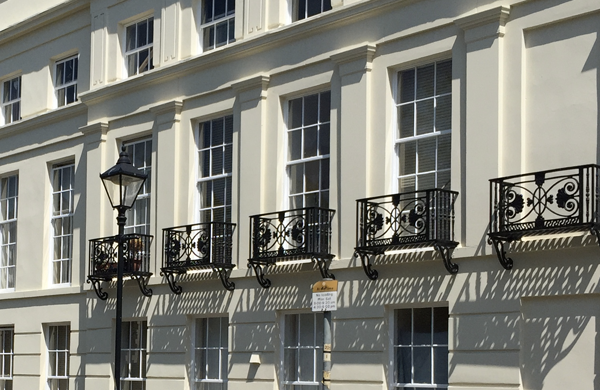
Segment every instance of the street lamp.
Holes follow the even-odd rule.
[[[123,239],[126,220],[125,212],[132,207],[147,178],[147,175],[135,168],[132,164],[124,146],[123,145],[117,164],[100,175],[103,184],[110,201],[112,208],[118,211],[117,221],[118,227],[118,254],[117,277],[116,315],[115,342],[115,389],[120,390],[121,348],[122,308],[124,262],[123,249]]]

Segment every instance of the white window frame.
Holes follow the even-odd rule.
[[[295,22],[313,17],[322,13],[332,10],[331,0],[289,0],[289,7],[290,19],[292,23]],[[308,15],[308,2],[320,2],[320,11],[311,15]],[[301,1],[304,5],[304,11],[303,15],[299,15],[300,9],[299,9]]]
[[[19,184],[18,175],[13,175],[0,177],[0,291],[14,291],[16,280],[17,247],[17,226],[18,204],[18,190]],[[5,242],[1,231],[6,225],[9,230],[12,223],[14,232],[9,232],[9,241]],[[13,264],[9,264],[9,259],[2,258],[5,247],[8,247],[6,253],[14,252]],[[10,285],[11,278],[8,276],[12,271],[12,285]],[[5,190],[5,185],[8,188]]]
[[[294,209],[307,207],[307,196],[318,196],[318,201],[316,206],[324,208],[329,208],[330,193],[331,169],[330,151],[331,149],[331,91],[327,90],[298,97],[287,100],[286,105],[286,115],[285,119],[286,133],[286,166],[285,170],[287,178],[287,194],[285,209]],[[306,165],[315,162],[319,162],[318,183],[318,190],[306,190]],[[304,123],[305,105],[305,100],[317,95],[317,122],[308,124]],[[315,143],[316,155],[303,157],[307,130],[314,127],[317,129]],[[302,109],[302,117],[300,126],[294,126],[291,110],[291,105],[296,101],[301,101]],[[298,166],[302,166],[302,190],[294,192],[293,177],[293,169]],[[293,133],[300,132],[300,157],[293,157]],[[321,112],[321,101],[323,96],[329,94],[329,112],[325,117]],[[321,133],[325,128],[328,133],[326,153],[321,154]],[[299,208],[293,198],[302,196],[302,206]],[[327,168],[327,180],[323,179],[325,165]],[[323,201],[326,195],[326,205]],[[326,182],[327,188],[322,185]]]
[[[76,102],[78,99],[78,94],[77,90],[78,86],[78,69],[79,55],[76,54],[55,62],[54,72],[55,88],[55,95],[57,107],[61,107]],[[62,75],[60,75],[58,69],[60,65],[65,65],[71,61],[73,64],[73,69],[72,80],[68,81],[65,81],[66,73],[63,69]],[[70,87],[74,87],[74,100],[69,102],[67,93]]]
[[[229,316],[220,316],[218,317],[209,317],[195,318],[193,326],[194,332],[194,336],[192,348],[193,353],[192,360],[193,373],[191,389],[195,390],[204,383],[215,384],[221,384],[221,390],[227,390],[228,366]],[[216,352],[219,356],[219,363],[218,378],[211,378],[208,372],[208,360],[207,354],[211,352]],[[219,320],[219,334],[215,335],[210,332],[208,321]],[[205,378],[199,378],[199,365],[205,364]],[[218,345],[208,346],[208,339],[219,340]],[[202,346],[197,337],[205,337],[204,346]],[[201,328],[205,331],[202,335],[198,334]],[[203,322],[202,326],[199,322]],[[203,357],[198,357],[199,354]]]
[[[394,130],[395,165],[396,173],[392,188],[392,192],[410,192],[402,190],[400,183],[401,179],[413,178],[415,190],[421,190],[437,188],[450,189],[451,161],[448,168],[437,169],[440,162],[439,155],[440,141],[445,138],[449,139],[450,145],[449,157],[451,160],[451,129],[452,113],[450,112],[450,123],[448,129],[437,130],[436,116],[439,99],[450,99],[450,111],[452,111],[452,91],[438,94],[437,81],[438,65],[448,63],[452,64],[452,59],[445,59],[402,70],[396,73],[394,87],[395,91],[394,108],[395,115]],[[426,141],[435,141],[435,169],[419,172],[419,154],[417,145],[415,153],[414,169],[413,173],[402,174],[401,157],[401,149],[404,145]],[[418,135],[417,125],[418,114],[417,104],[433,100],[433,131]],[[417,78],[418,70],[434,65],[433,85],[434,95],[417,98]],[[410,106],[414,106],[413,113],[412,136],[406,137],[400,137],[400,116],[398,112],[402,106]],[[399,86],[401,73],[414,71],[414,99],[401,102],[401,92]],[[419,187],[419,176],[434,174],[434,187]],[[440,174],[447,176],[449,180],[443,180]]]
[[[232,207],[233,165],[233,132],[234,127],[233,120],[233,115],[226,115],[221,117],[200,122],[196,128],[196,146],[198,163],[197,166],[197,174],[198,214],[199,222],[231,222]],[[224,181],[225,185],[224,192],[224,200],[222,205],[215,205],[216,196],[215,198],[214,183]],[[223,132],[222,136],[223,142],[213,145],[214,132],[214,127],[216,122],[222,122],[223,128]],[[208,146],[204,145],[201,136],[201,128],[206,125],[210,126],[210,138]],[[203,190],[202,186],[210,186],[210,204],[205,206],[203,200],[206,195]],[[216,156],[222,157],[221,170],[214,168],[213,161]],[[201,171],[204,167],[203,160],[203,156],[208,156],[208,171],[206,175]],[[223,210],[224,219],[215,219],[215,211]],[[229,139],[226,128],[229,124],[231,127],[231,135]],[[210,213],[210,217],[208,221],[204,214]],[[229,163],[226,161],[229,157]]]
[[[126,347],[121,349],[121,363],[122,367],[120,380],[122,389],[130,389],[130,382],[141,382],[142,386],[142,390],[145,390],[147,363],[147,348],[148,332],[147,321],[143,320],[133,320],[131,321],[123,321],[123,325],[129,324],[122,327],[122,340],[126,342]],[[137,323],[140,330],[139,348],[134,348],[132,345],[132,335],[131,324]],[[132,375],[132,370],[131,357],[134,356],[139,360],[139,370],[136,376]],[[129,376],[122,376],[126,371]]]
[[[1,100],[2,111],[1,116],[3,125],[9,124],[21,120],[21,102],[22,80],[22,76],[17,76],[2,81],[2,102]],[[13,96],[12,89],[15,82],[17,85],[17,96]],[[18,117],[15,118],[16,113]]]
[[[68,390],[69,386],[70,336],[70,325],[47,325],[47,336],[46,340],[48,365],[47,370],[47,383],[49,389]],[[53,330],[59,333],[62,331],[66,333],[64,341],[65,345],[59,345],[60,337],[59,337],[56,345],[51,345]],[[62,373],[58,373],[58,367],[60,367],[61,359],[64,369]],[[53,387],[53,383],[57,382],[57,387]],[[66,385],[66,387],[60,385],[61,383]],[[53,372],[53,366],[56,371],[57,372]],[[54,365],[51,363],[54,359]]]
[[[449,338],[449,311],[447,306],[436,304],[431,306],[405,307],[399,307],[389,311],[389,321],[390,327],[389,338],[390,352],[389,389],[417,388],[430,389],[448,389],[448,383],[435,383],[434,355],[433,348],[445,348],[448,354]],[[397,374],[397,348],[411,348],[411,359],[413,347],[425,348],[430,347],[431,373],[431,379],[430,383],[414,383],[415,368],[411,361],[411,383],[402,383],[396,382]],[[426,344],[414,344],[414,310],[427,309],[431,311],[431,335],[430,342]],[[397,338],[397,329],[398,325],[396,320],[399,310],[411,310],[411,342],[408,344],[399,344]],[[434,314],[436,309],[447,309],[448,315],[446,325],[446,333],[447,337],[445,343],[434,343]]]
[[[126,25],[124,29],[124,64],[127,77],[131,77],[148,71],[154,68],[153,56],[154,52],[154,19],[153,15],[148,17]],[[139,46],[137,41],[138,33],[138,28],[141,23],[147,23],[146,36],[146,43]],[[140,52],[148,51],[147,62],[147,69],[140,71],[140,60],[139,58]],[[135,30],[135,43],[129,48],[129,37],[128,32],[131,27]],[[135,69],[130,68],[130,62],[135,59]],[[151,33],[149,30],[151,25]]]
[[[127,218],[125,228],[125,233],[130,234],[134,233],[141,234],[150,234],[151,197],[152,153],[152,138],[149,137],[131,141],[123,142],[133,166],[144,173],[148,176],[132,208],[128,209],[125,214]],[[143,218],[145,218],[145,223],[137,223],[140,213],[143,213]],[[140,159],[137,155],[141,147],[144,151],[144,156]]]
[[[1,326],[0,329],[0,390],[12,390],[13,388],[12,384],[14,361],[14,327]],[[8,372],[5,371],[6,362],[8,359]],[[10,345],[8,347],[6,341],[7,337],[10,341]]]
[[[200,3],[200,42],[201,50],[204,52],[220,47],[225,46],[231,43],[235,42],[235,0],[202,0]],[[227,36],[226,41],[217,42],[217,37],[216,33],[218,28],[225,28]],[[215,15],[215,2],[225,2],[225,14]],[[210,34],[212,30],[213,44],[211,45],[206,42],[206,34]],[[212,4],[211,15],[208,15],[206,5],[209,1]],[[233,5],[233,9],[229,9],[229,5]]]
[[[70,163],[53,165],[51,171],[52,201],[51,214],[51,243],[50,282],[53,285],[67,285],[71,283],[72,250],[73,246],[73,226],[74,204],[74,178],[75,170],[74,163]],[[68,172],[69,178],[67,183],[64,182],[65,172]],[[59,269],[58,275],[54,267]],[[65,209],[65,202],[68,203]],[[60,231],[56,230],[60,227]]]
[[[280,325],[281,333],[281,352],[280,366],[281,390],[296,390],[303,389],[322,390],[322,376],[323,368],[322,364],[324,336],[323,327],[323,312],[292,312],[290,313],[284,313],[281,317]],[[287,366],[286,355],[286,351],[296,350],[296,360],[298,363],[300,359],[299,355],[300,351],[312,351],[313,376],[312,381],[306,381],[298,380],[299,372],[299,365],[296,369],[295,380],[286,380],[286,373]],[[312,345],[300,345],[301,332],[300,323],[300,316],[311,316],[313,321],[313,330]],[[297,321],[297,329],[300,329],[296,338],[297,343],[293,346],[286,345],[286,335],[290,328],[289,320]]]

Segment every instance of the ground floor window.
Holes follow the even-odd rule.
[[[147,323],[144,321],[131,321],[129,322],[123,322],[122,326],[121,363],[121,390],[145,390],[146,368],[147,342]]]
[[[392,388],[401,388],[409,390],[448,388],[448,307],[435,307],[433,308],[415,308],[399,309],[394,312],[394,323],[393,368],[394,372]]]
[[[200,318],[196,319],[195,327],[194,364],[195,373],[194,384],[194,390],[226,390],[227,386],[228,356],[228,329],[229,321],[228,317],[214,317],[210,318]]]
[[[13,328],[4,328],[0,327],[0,390],[13,390],[12,383],[13,363],[14,347],[13,349],[14,339],[14,332]]]
[[[323,330],[323,313],[303,313],[299,314],[291,314],[285,315],[283,334],[284,345],[283,368],[283,390],[294,390],[321,389],[322,372],[323,362],[322,358],[324,337]]]

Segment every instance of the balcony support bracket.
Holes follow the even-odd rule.
[[[504,246],[504,242],[509,243],[511,240],[502,239],[494,237],[488,237],[488,243],[493,246],[497,255],[499,261],[502,266],[505,270],[511,270],[513,267],[513,260],[509,257],[506,256],[506,252]]]
[[[600,227],[597,225],[595,225],[590,228],[590,233],[596,237],[598,245],[600,246]]]
[[[270,279],[266,278],[265,279],[264,271],[268,266],[268,264],[264,264],[264,268],[263,270],[263,265],[255,262],[250,261],[248,264],[254,271],[255,274],[258,282],[263,288],[268,288],[272,285]]]
[[[433,247],[440,255],[443,259],[444,264],[449,273],[454,275],[459,271],[459,267],[456,263],[452,262],[452,255],[455,245],[450,245],[434,244]]]
[[[227,268],[213,266],[213,270],[217,272],[219,276],[224,287],[229,291],[234,291],[235,287],[235,283],[229,280],[229,277],[232,270],[231,268],[227,269]]]
[[[147,287],[149,282],[150,276],[151,275],[146,275],[132,274],[131,277],[132,279],[136,280],[143,295],[147,297],[151,297],[153,292],[152,289],[151,289]]]
[[[378,280],[378,271],[372,268],[371,262],[371,258],[380,253],[372,253],[365,251],[355,250],[355,256],[360,257],[364,272],[370,280]]]
[[[102,288],[101,283],[103,279],[92,278],[88,277],[87,282],[87,283],[91,283],[96,293],[99,298],[100,299],[105,301],[108,297],[108,293],[102,290]]]
[[[331,258],[327,257],[324,257],[312,256],[312,259],[318,266],[321,274],[324,279],[334,279],[335,281],[335,276],[331,273],[329,271],[329,267],[331,263]]]
[[[182,272],[177,272],[170,269],[165,268],[161,268],[161,276],[165,276],[170,288],[176,295],[180,295],[182,292],[182,288],[181,286],[176,284],[177,282],[175,275],[180,273]]]

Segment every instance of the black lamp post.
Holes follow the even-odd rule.
[[[137,169],[132,165],[129,157],[124,147],[123,147],[116,165],[110,168],[100,176],[110,201],[112,208],[118,211],[117,221],[118,227],[118,254],[117,277],[116,317],[115,342],[115,365],[114,369],[115,377],[115,390],[121,390],[120,378],[121,362],[121,339],[122,317],[123,281],[124,266],[123,251],[123,239],[126,220],[125,212],[132,207],[148,176]]]

